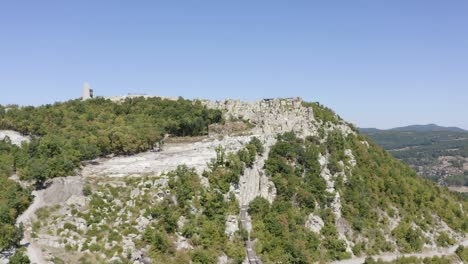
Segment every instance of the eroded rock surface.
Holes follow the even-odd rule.
[[[0,130],[0,140],[5,140],[7,137],[11,142],[11,143],[20,147],[22,142],[30,142],[30,140],[31,140],[29,136],[25,136],[20,133],[16,131],[8,130]]]
[[[86,177],[93,176],[117,177],[150,175],[159,175],[174,170],[180,165],[184,165],[195,168],[200,175],[207,167],[207,163],[216,157],[215,147],[223,146],[227,152],[232,152],[240,150],[250,139],[250,136],[239,136],[237,137],[225,137],[221,139],[207,139],[199,142],[175,144],[165,144],[161,152],[146,152],[130,156],[118,156],[111,158],[97,160],[84,167],[81,174]]]

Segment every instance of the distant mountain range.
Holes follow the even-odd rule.
[[[458,127],[447,127],[441,126],[434,124],[429,124],[425,125],[412,125],[384,130],[375,128],[360,128],[361,132],[366,133],[370,133],[384,131],[406,132],[468,132],[468,131]]]
[[[361,132],[366,134],[378,144],[391,153],[397,158],[402,160],[412,167],[421,175],[444,185],[455,186],[468,186],[468,131],[462,129],[457,127],[444,127],[433,124],[427,125],[413,125],[385,130],[381,130],[374,128],[360,128]]]

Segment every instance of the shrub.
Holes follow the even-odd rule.
[[[466,248],[462,245],[457,248],[455,253],[456,253],[458,257],[460,257],[461,260],[465,262],[463,263],[468,263],[468,248]]]
[[[31,263],[27,255],[24,254],[24,249],[19,249],[21,250],[17,250],[14,255],[10,257],[9,262],[11,264],[27,264]]]
[[[446,232],[441,232],[437,238],[436,237],[436,242],[438,246],[443,247],[447,247],[455,244],[455,240],[449,236]]]
[[[83,190],[82,192],[84,196],[90,196],[92,193],[92,189],[90,185],[89,184],[85,184],[87,185],[84,185]]]
[[[66,222],[63,227],[65,229],[71,230],[72,231],[77,232],[77,227],[74,225],[68,222]]]

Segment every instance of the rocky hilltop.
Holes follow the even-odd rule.
[[[76,176],[53,179],[47,189],[35,192],[35,203],[17,220],[25,225],[25,240],[28,256],[36,263],[78,262],[133,263],[303,263],[343,261],[350,258],[355,263],[363,263],[365,256],[387,254],[389,261],[408,252],[437,251],[442,247],[454,247],[441,255],[452,255],[456,245],[466,243],[465,235],[468,230],[467,202],[434,184],[419,178],[410,168],[393,158],[329,109],[317,103],[308,103],[298,98],[285,99],[268,99],[251,102],[232,100],[215,101],[199,100],[193,103],[223,113],[221,122],[209,124],[207,134],[195,137],[165,137],[155,149],[134,154],[103,156],[83,163]],[[135,104],[127,100],[149,100],[136,98],[120,99],[112,104]],[[91,99],[82,104],[94,104]],[[79,188],[65,188],[69,184]]]

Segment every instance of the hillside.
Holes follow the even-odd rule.
[[[372,133],[384,131],[388,131],[409,132],[468,132],[468,131],[465,130],[457,127],[447,127],[441,126],[434,124],[428,124],[426,125],[411,125],[402,127],[398,127],[385,130],[383,130],[375,128],[360,128],[360,131],[364,133]]]
[[[430,127],[426,129],[417,128],[412,130],[414,126],[410,126],[405,128],[387,130],[365,129],[360,129],[378,144],[390,152],[397,158],[402,160],[416,170],[418,174],[444,185],[453,186],[468,186],[468,132],[458,129],[438,127],[434,129]]]
[[[48,263],[326,263],[348,259],[358,261],[368,255],[379,255],[385,252],[397,255],[465,244],[468,227],[468,202],[431,182],[417,176],[413,170],[393,157],[326,107],[298,99],[277,99],[243,102],[235,100],[211,101],[166,100],[148,97],[127,99],[115,102],[102,99],[83,101],[77,100],[34,108],[0,108],[0,128],[30,134],[31,141],[15,147],[8,142],[2,143],[9,148],[2,179],[10,184],[6,189],[25,192],[24,204],[8,203],[8,207],[17,209],[12,217],[24,212],[16,221],[25,225],[23,244],[28,244],[25,254],[35,262]],[[15,183],[14,178],[23,185],[28,181],[37,181],[33,204],[26,210],[29,190]],[[11,242],[3,244],[4,248],[20,244],[13,233]],[[0,231],[12,223],[10,218]],[[19,176],[7,179],[15,171]]]
[[[439,126],[435,124],[430,124],[426,125],[412,125],[403,127],[399,127],[391,129],[389,130],[394,131],[400,131],[419,132],[468,132],[468,131],[465,130],[457,127],[447,127]]]

